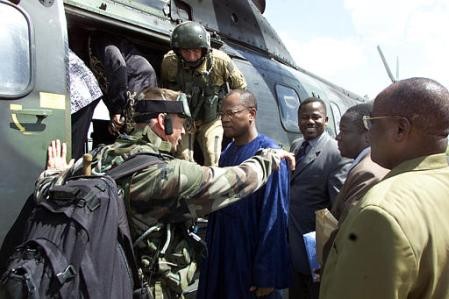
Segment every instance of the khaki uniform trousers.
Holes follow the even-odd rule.
[[[221,119],[218,118],[211,122],[203,124],[201,121],[195,121],[195,125],[188,130],[186,128],[186,135],[182,139],[180,146],[178,146],[178,156],[183,159],[190,161],[194,161],[194,144],[196,139],[200,146],[204,159],[204,166],[218,166],[218,162],[220,157],[223,134],[223,129]]]

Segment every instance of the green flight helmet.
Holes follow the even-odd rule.
[[[171,35],[171,47],[176,54],[179,55],[178,51],[180,48],[185,49],[199,49],[199,48],[203,50],[203,58],[211,50],[210,41],[210,35],[201,24],[192,21],[188,21],[180,24],[175,27]]]

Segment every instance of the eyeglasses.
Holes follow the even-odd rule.
[[[235,110],[221,111],[217,114],[222,118],[226,116],[232,119],[233,117],[234,119],[235,115],[246,110],[250,110],[248,109],[253,108],[255,107],[246,107],[244,108],[239,110]]]
[[[391,119],[402,119],[406,117],[400,116],[387,115],[383,116],[366,116],[366,115],[362,117],[362,119],[364,127],[366,130],[370,130],[373,124],[373,120],[386,119],[390,118]]]

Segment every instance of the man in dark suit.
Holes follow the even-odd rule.
[[[348,172],[347,177],[333,205],[331,212],[338,221],[338,227],[343,222],[351,208],[358,203],[370,188],[376,184],[387,174],[389,170],[372,161],[371,156],[371,150],[368,135],[368,130],[364,127],[363,120],[363,115],[371,115],[373,103],[369,102],[356,105],[349,108],[342,117],[340,123],[340,131],[336,137],[341,156],[348,158],[354,159]],[[323,249],[323,264],[320,272],[323,274],[325,262],[333,244],[337,231],[336,229],[330,236]]]
[[[368,136],[368,130],[364,127],[362,119],[364,115],[370,115],[372,111],[372,102],[355,105],[348,109],[342,117],[340,123],[340,131],[336,138],[341,156],[354,159],[349,171],[345,182],[340,191],[332,208],[332,213],[340,223],[344,220],[350,208],[358,202],[370,188],[382,179],[386,175],[389,170],[380,166],[371,160],[371,151]]]
[[[298,124],[304,139],[294,141],[291,150],[295,153],[297,161],[296,169],[291,178],[290,185],[289,236],[293,266],[291,286],[289,293],[291,299],[312,298],[318,298],[319,283],[313,281],[304,242],[303,235],[315,230],[315,210],[331,207],[346,177],[347,172],[351,161],[341,157],[335,140],[325,131],[328,120],[325,103],[320,99],[312,97],[301,102],[298,111]]]

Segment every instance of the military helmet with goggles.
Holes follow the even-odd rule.
[[[153,118],[155,118],[161,113],[176,114],[181,117],[185,118],[187,117],[191,117],[190,110],[188,104],[186,95],[184,93],[180,93],[175,100],[166,100],[163,96],[159,99],[146,99],[144,94],[139,95],[136,102],[134,106],[134,114],[133,118],[136,123],[141,123],[146,122]]]

